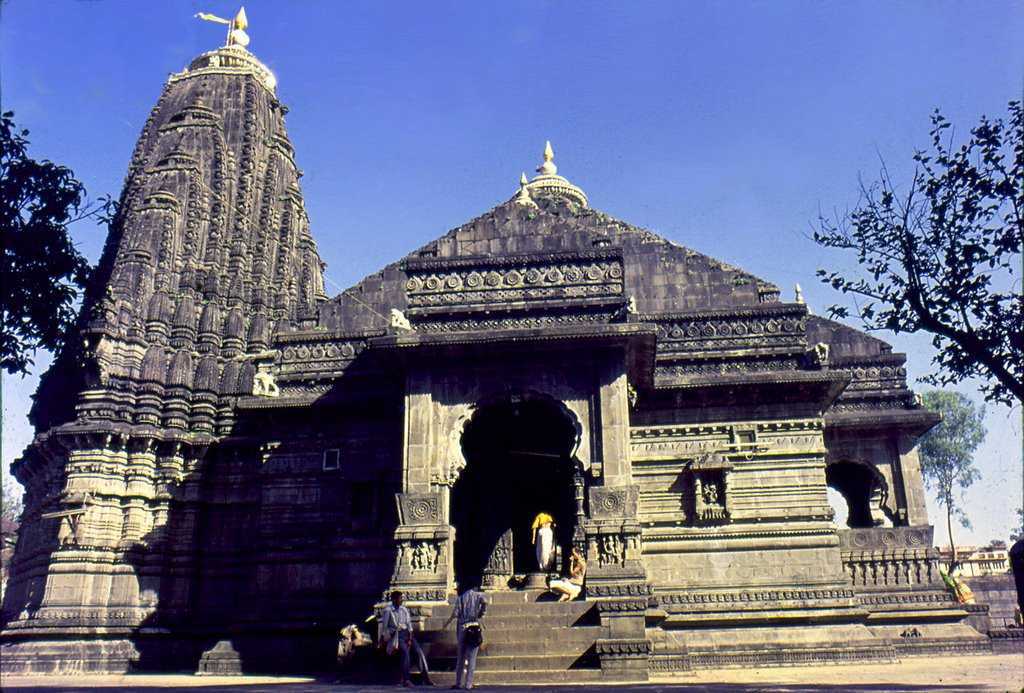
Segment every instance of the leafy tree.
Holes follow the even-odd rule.
[[[1010,535],[1010,540],[1014,542],[1024,539],[1024,508],[1018,508],[1016,511],[1017,518],[1016,525],[1016,530],[1012,531]]]
[[[971,524],[961,504],[963,491],[980,478],[980,473],[974,465],[973,454],[984,438],[987,432],[983,424],[984,408],[975,406],[968,398],[957,392],[934,390],[923,393],[924,406],[942,415],[942,421],[922,437],[919,444],[919,451],[924,479],[929,488],[936,491],[939,503],[946,511],[947,527],[953,562],[958,561],[952,530],[952,522],[955,515],[963,527],[970,528]]]
[[[2,511],[0,514],[5,521],[12,523],[17,524],[22,511],[22,490],[20,486],[9,472],[3,473],[2,490]]]
[[[1024,111],[1019,101],[1010,102],[1008,120],[982,118],[966,142],[957,148],[953,143],[950,123],[936,110],[932,116],[931,149],[914,153],[915,171],[908,187],[898,188],[883,164],[879,182],[861,185],[861,198],[855,209],[832,220],[822,217],[813,237],[819,245],[855,252],[860,270],[852,275],[819,269],[821,280],[854,297],[859,317],[866,329],[913,333],[923,331],[932,334],[937,353],[933,362],[939,370],[924,380],[939,385],[953,384],[975,376],[987,380],[982,389],[987,401],[1011,403],[1013,398],[1024,402],[1024,300],[1021,289],[1021,248],[1024,235]],[[847,308],[832,306],[831,317],[849,317]]]
[[[12,111],[0,115],[0,232],[2,236],[2,255],[0,275],[4,277],[0,306],[0,366],[10,374],[25,374],[32,363],[34,352],[40,348],[55,352],[65,346],[75,322],[75,303],[88,278],[90,265],[72,243],[68,230],[69,224],[91,217],[102,223],[108,222],[115,205],[109,197],[87,203],[84,186],[69,169],[49,161],[34,161],[28,154],[28,131],[16,129]]]

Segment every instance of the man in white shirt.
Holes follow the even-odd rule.
[[[382,637],[387,645],[387,654],[392,655],[397,650],[401,657],[401,678],[400,685],[409,687],[413,685],[410,679],[411,660],[410,653],[415,652],[418,662],[419,669],[425,685],[434,685],[430,679],[426,657],[415,639],[413,633],[411,615],[407,607],[403,605],[403,592],[395,590],[391,595],[392,602],[384,611],[382,617],[381,631]]]

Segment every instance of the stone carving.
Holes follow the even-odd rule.
[[[405,287],[411,314],[420,315],[419,309],[443,306],[450,307],[513,302],[535,302],[556,299],[589,300],[599,298],[621,297],[623,286],[623,269],[621,251],[616,249],[571,254],[553,254],[503,257],[498,263],[486,258],[406,263],[407,281]]]
[[[412,546],[410,562],[411,571],[415,573],[420,572],[434,573],[436,571],[439,552],[438,548],[434,543],[425,541],[415,541]]]
[[[498,589],[508,586],[509,580],[513,575],[513,557],[514,553],[513,534],[512,530],[508,529],[498,539],[483,571],[482,584],[483,588]]]
[[[389,323],[392,328],[402,331],[410,331],[413,329],[408,319],[402,311],[392,308],[389,314]]]
[[[254,374],[252,394],[255,396],[268,397],[276,397],[280,396],[280,390],[277,384],[272,373],[265,371],[261,371]]]
[[[819,342],[814,345],[808,353],[808,358],[811,365],[818,368],[826,368],[829,364],[829,345],[825,343]]]
[[[802,307],[780,307],[769,312],[752,313],[748,310],[699,312],[675,316],[657,315],[640,315],[638,320],[657,323],[659,336],[658,349],[659,355],[698,351],[709,351],[740,348],[755,349],[766,347],[776,348],[786,346],[801,350],[805,344],[806,310]]]
[[[720,453],[711,452],[700,455],[692,460],[680,474],[683,484],[682,504],[684,512],[693,525],[708,525],[721,524],[729,521],[731,516],[728,504],[728,484],[729,474],[733,467],[732,463]]]
[[[590,516],[595,519],[616,518],[629,518],[636,517],[638,507],[639,489],[636,485],[624,487],[603,487],[597,486],[589,488],[589,498]]]
[[[614,312],[590,308],[585,312],[579,312],[544,314],[529,314],[518,316],[496,318],[483,315],[477,320],[461,320],[446,316],[439,316],[428,321],[417,322],[417,331],[433,333],[460,332],[478,330],[484,331],[512,329],[532,329],[562,325],[601,324],[611,322]]]
[[[598,543],[599,566],[622,565],[625,560],[625,547],[619,535],[615,534],[604,534],[600,536]]]
[[[395,494],[398,500],[400,515],[400,523],[407,525],[428,525],[440,523],[440,501],[437,494],[432,493],[428,494]]]

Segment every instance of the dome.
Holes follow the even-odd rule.
[[[558,169],[554,162],[554,152],[549,140],[545,146],[543,161],[536,169],[537,175],[525,186],[530,195],[539,194],[558,195],[570,199],[585,208],[589,205],[587,196],[581,189],[571,183],[564,177],[558,174]]]

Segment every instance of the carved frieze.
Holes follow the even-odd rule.
[[[483,257],[449,260],[409,261],[404,268],[408,276],[405,288],[411,315],[417,315],[416,309],[435,308],[458,308],[499,304],[505,306],[550,301],[621,297],[623,293],[623,266],[621,250],[611,249],[606,251],[563,254],[508,256],[499,259]]]
[[[795,305],[762,310],[712,311],[691,314],[638,316],[641,321],[657,323],[658,329],[658,357],[717,351],[776,349],[790,349],[801,353],[806,347],[806,311],[804,307]]]
[[[927,548],[932,546],[934,527],[927,525],[909,527],[903,527],[848,529],[838,531],[840,546],[842,550],[863,550],[905,548]]]
[[[479,330],[488,331],[492,330],[533,329],[556,326],[609,323],[616,314],[616,310],[597,310],[591,309],[584,312],[573,312],[511,316],[498,318],[486,317],[479,320],[452,319],[440,318],[418,323],[416,329],[421,332],[440,333]]]
[[[279,370],[281,374],[332,372],[344,370],[366,347],[366,339],[339,339],[335,341],[311,340],[291,342],[281,345]]]

